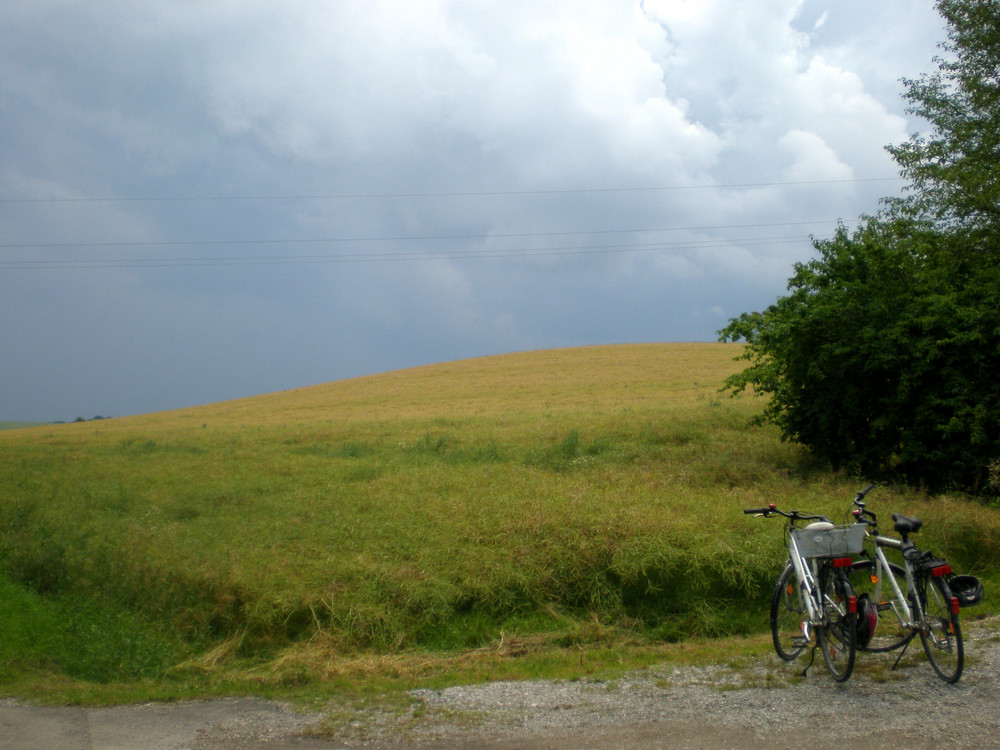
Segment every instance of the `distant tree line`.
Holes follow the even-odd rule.
[[[719,333],[722,340],[747,342],[742,358],[750,364],[725,382],[733,394],[749,389],[768,398],[761,420],[778,425],[784,438],[802,444],[835,466],[878,480],[907,482],[934,490],[955,489],[976,493],[1000,494],[1000,73],[1000,0],[938,0],[937,9],[947,21],[948,39],[936,73],[903,82],[910,112],[928,121],[930,133],[912,136],[905,144],[886,147],[911,185],[902,199],[884,199],[876,214],[862,217],[854,231],[841,226],[832,239],[813,241],[819,257],[794,267],[787,294],[763,312],[743,313]]]

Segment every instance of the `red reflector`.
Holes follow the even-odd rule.
[[[959,601],[957,597],[952,597],[950,602],[952,614],[958,614],[960,610],[960,605]]]
[[[938,577],[950,574],[951,570],[950,564],[945,564],[932,569],[932,577]]]
[[[848,613],[857,613],[857,599],[854,595],[848,598]]]
[[[851,567],[853,562],[852,557],[843,557],[839,558],[833,558],[833,564],[835,568]]]

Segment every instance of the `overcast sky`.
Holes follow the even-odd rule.
[[[429,363],[538,348],[650,341],[712,341],[731,316],[766,307],[783,294],[794,263],[811,257],[810,236],[829,237],[839,219],[851,224],[903,186],[884,147],[926,127],[906,115],[900,79],[931,71],[946,30],[931,0],[422,0],[5,0],[0,15],[0,420],[62,420],[143,413],[208,403]]]

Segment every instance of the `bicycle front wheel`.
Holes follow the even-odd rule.
[[[820,574],[821,588],[823,596],[824,623],[819,627],[817,640],[828,670],[837,682],[843,682],[849,679],[854,667],[856,652],[856,613],[851,611],[850,602],[854,597],[852,588],[846,577],[835,573],[831,565],[827,564]]]
[[[858,649],[876,652],[885,652],[897,649],[905,645],[916,635],[916,631],[906,626],[906,612],[896,595],[889,578],[894,578],[899,589],[906,595],[906,575],[904,569],[894,563],[889,563],[889,570],[881,570],[881,577],[877,572],[876,560],[870,559],[862,559],[854,562],[851,572],[851,584],[855,595],[860,599],[863,595],[868,594],[876,613],[875,621],[866,626],[862,623],[859,628],[859,632],[864,633],[867,638],[867,643],[858,642]]]
[[[921,581],[921,601],[924,611],[924,621],[920,633],[925,653],[938,676],[947,683],[954,684],[960,679],[964,664],[964,647],[957,613],[952,608],[952,595],[945,580],[941,578],[926,578]]]
[[[789,563],[779,578],[771,600],[770,621],[773,645],[778,656],[785,661],[792,662],[806,650],[800,623],[807,619],[798,590],[794,567]]]

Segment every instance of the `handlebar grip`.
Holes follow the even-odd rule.
[[[743,514],[750,515],[768,515],[772,509],[768,508],[762,508],[754,509],[745,509]]]
[[[858,497],[863,498],[875,487],[875,483],[871,483],[858,493]]]

